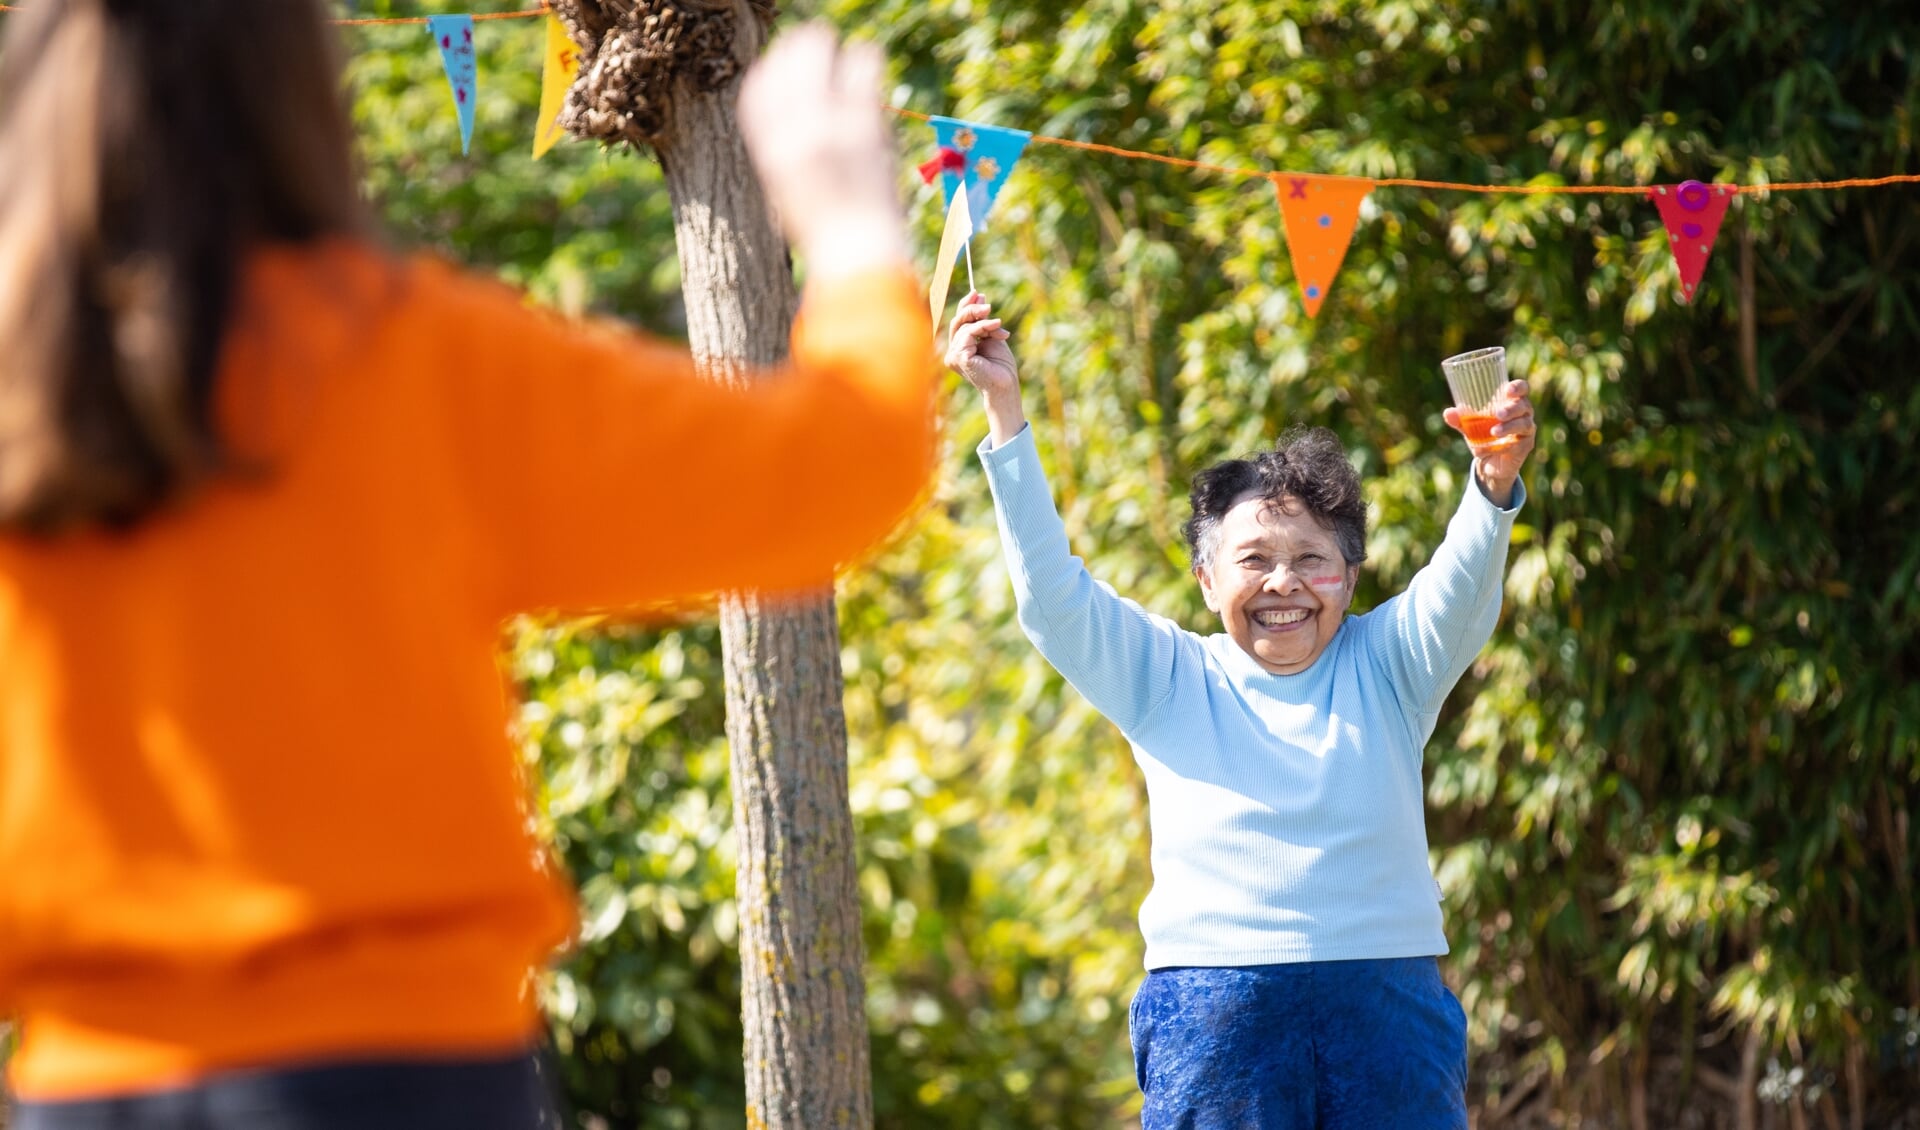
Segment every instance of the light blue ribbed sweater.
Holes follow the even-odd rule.
[[[1043,656],[1129,739],[1148,786],[1153,888],[1139,911],[1148,969],[1425,956],[1448,952],[1425,836],[1421,759],[1444,699],[1490,636],[1498,616],[1506,548],[1525,491],[1517,483],[1512,508],[1501,510],[1470,485],[1439,549],[1404,592],[1365,614],[1348,616],[1313,666],[1295,675],[1271,675],[1223,632],[1202,638],[1096,583],[1070,549],[1028,428],[999,448],[980,445],[1022,626]]]

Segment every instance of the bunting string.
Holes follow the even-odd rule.
[[[1353,239],[1365,198],[1378,187],[1513,196],[1626,196],[1647,199],[1659,210],[1678,272],[1680,302],[1693,303],[1729,204],[1736,196],[1920,184],[1920,174],[1755,184],[1711,184],[1689,179],[1676,184],[1630,185],[1586,184],[1480,184],[1405,177],[1378,178],[1245,168],[1093,142],[1033,134],[1016,129],[887,106],[892,113],[933,127],[936,155],[917,167],[928,184],[940,181],[947,203],[947,219],[929,298],[935,324],[939,323],[953,263],[964,250],[971,286],[973,237],[983,231],[992,205],[1027,145],[1048,145],[1233,177],[1266,179],[1276,192],[1283,233],[1307,318],[1317,317]],[[457,116],[461,151],[468,152],[475,122],[478,75],[473,28],[477,21],[546,18],[541,106],[532,153],[537,160],[564,134],[555,120],[578,71],[580,52],[545,0],[539,6],[514,11],[410,17],[341,18],[330,22],[347,27],[426,25],[439,49]],[[22,5],[0,2],[0,13],[20,12]]]
[[[1538,195],[1622,195],[1645,196],[1653,186],[1589,185],[1492,185],[1405,178],[1367,178],[1375,187],[1400,187],[1495,194]],[[1057,146],[1235,176],[1266,179],[1284,176],[1285,172],[1220,165],[1168,155],[1058,137],[1034,134],[1028,138],[1028,144]],[[1920,174],[1906,174],[1869,178],[1724,186],[1737,194],[1762,194],[1770,192],[1821,190],[1901,184],[1920,184]],[[897,107],[888,107],[895,115],[929,123],[935,116]]]
[[[1431,190],[1517,195],[1645,195],[1652,186],[1594,185],[1494,185],[1406,178],[1369,178],[1375,187],[1401,187]],[[1233,176],[1270,179],[1283,174],[1272,171],[1222,165],[1145,151],[1037,134],[1030,137],[1030,143],[1061,147]],[[1902,174],[1883,177],[1723,186],[1735,194],[1830,190],[1920,183],[1920,174]],[[332,20],[333,25],[349,27],[427,25],[431,17],[344,18]],[[470,18],[475,21],[539,18],[550,14],[551,8],[543,2],[539,7],[505,12],[473,13]],[[889,105],[892,114],[928,123],[933,115]],[[19,12],[22,5],[0,3],[0,13]]]
[[[386,18],[346,18],[330,21],[337,26],[383,26],[428,24],[430,17],[390,17]],[[474,13],[470,17],[476,21],[534,18],[549,14],[549,10],[544,4],[539,8],[497,13]],[[6,10],[3,5],[0,10]]]
[[[336,19],[329,21],[336,26],[376,26],[423,25],[429,22],[430,17],[391,17],[387,18],[350,18]],[[471,18],[477,21],[532,18],[548,14],[550,9],[544,4],[539,8],[493,13],[474,13]],[[0,13],[17,12],[23,10],[23,6],[0,3]],[[57,0],[41,0],[41,2],[57,2]]]

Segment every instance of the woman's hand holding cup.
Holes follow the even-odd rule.
[[[1491,500],[1503,507],[1510,504],[1513,486],[1527,457],[1534,448],[1536,427],[1528,383],[1523,380],[1511,380],[1499,387],[1480,415],[1492,417],[1493,422],[1483,439],[1479,434],[1479,421],[1473,421],[1476,427],[1468,428],[1460,407],[1448,406],[1443,414],[1446,423],[1466,436],[1475,460],[1475,472]]]

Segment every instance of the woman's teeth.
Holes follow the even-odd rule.
[[[1288,609],[1258,612],[1253,616],[1256,622],[1265,627],[1276,627],[1299,622],[1308,618],[1309,612],[1305,609]]]

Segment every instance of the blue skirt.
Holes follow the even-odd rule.
[[[1141,1130],[1466,1130],[1466,1014],[1440,977],[1436,958],[1424,957],[1209,968],[1167,968],[1150,971],[1133,1001],[1129,1020],[1137,1078],[1145,1098]]]

